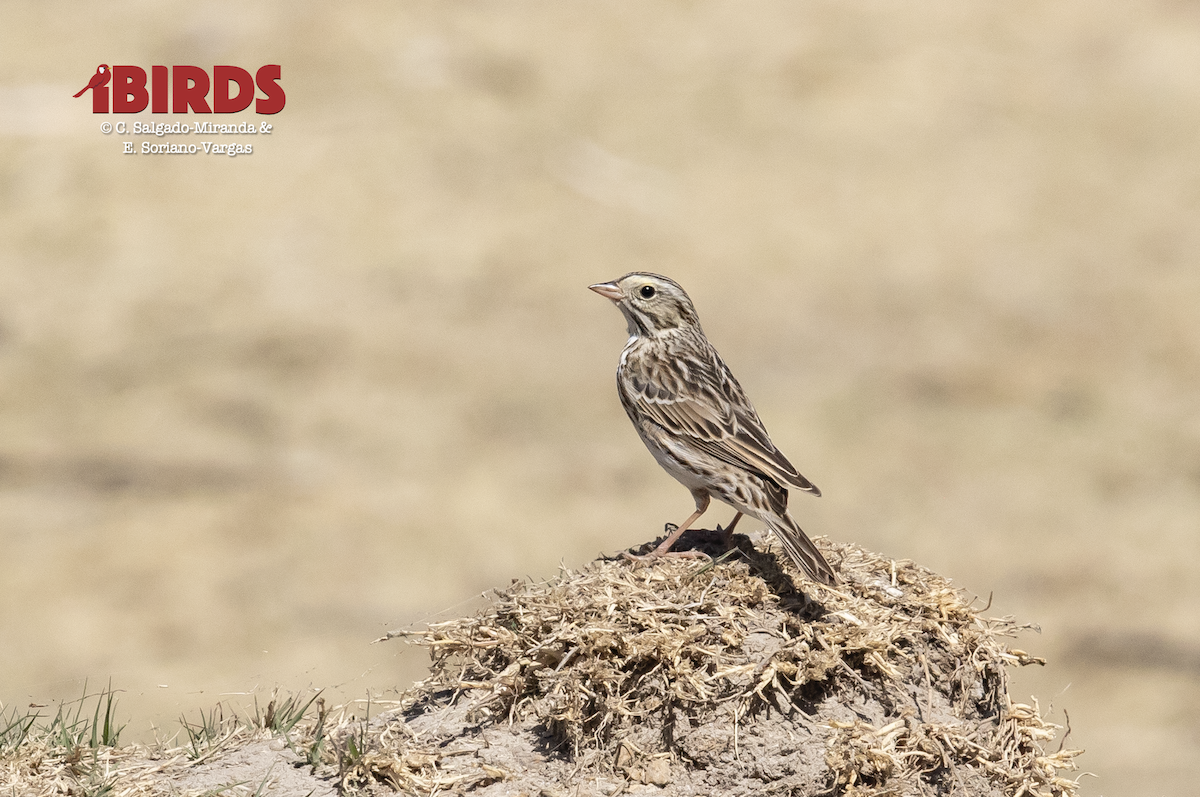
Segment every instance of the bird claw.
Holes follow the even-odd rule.
[[[622,558],[635,564],[645,564],[661,558],[688,559],[700,559],[712,562],[712,557],[703,552],[694,550],[661,552],[655,551],[640,555],[625,551],[620,554]]]

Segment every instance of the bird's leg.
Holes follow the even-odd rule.
[[[707,494],[700,494],[696,499],[697,510],[652,552],[651,556],[662,556],[670,553],[671,548],[683,533],[691,527],[708,508],[710,500]]]
[[[723,538],[723,543],[728,546],[732,541],[732,536],[735,528],[740,519],[742,518],[744,513],[738,511],[727,527],[722,529],[719,525],[717,530],[720,532]]]
[[[682,558],[710,558],[701,552],[694,551],[672,552],[671,548],[683,533],[705,512],[709,505],[710,499],[706,493],[693,493],[696,503],[696,511],[670,534],[656,549],[643,556],[637,556],[627,553],[622,554],[625,558],[636,561],[668,556]]]

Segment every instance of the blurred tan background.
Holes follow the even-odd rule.
[[[682,283],[782,449],[826,494],[794,501],[806,530],[919,561],[1044,630],[1017,643],[1051,660],[1046,669],[1016,675],[1016,693],[1068,711],[1090,795],[1200,794],[1200,268],[1200,6],[1194,2],[458,3],[8,3],[0,9],[0,701],[43,703],[112,681],[136,736],[247,689],[326,687],[349,698],[393,693],[420,673],[424,655],[399,643],[368,644],[389,628],[468,609],[478,592],[645,541],[692,510],[688,493],[658,469],[623,416],[612,379],[626,332],[618,312],[584,286],[634,270],[662,271]],[[271,122],[248,157],[127,157],[76,92],[101,64],[281,64],[287,106]]]

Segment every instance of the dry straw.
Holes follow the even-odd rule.
[[[705,567],[694,561],[661,561],[642,567],[620,560],[600,560],[544,583],[514,582],[477,616],[436,623],[412,635],[432,653],[431,676],[411,689],[403,712],[364,763],[363,777],[378,777],[405,791],[423,794],[515,776],[475,749],[469,757],[448,740],[487,739],[480,729],[509,727],[535,734],[544,754],[577,762],[572,775],[610,773],[646,783],[651,761],[671,758],[669,781],[686,793],[704,793],[702,788],[793,793],[1074,795],[1077,783],[1058,774],[1074,768],[1075,749],[1046,750],[1060,728],[1043,719],[1038,708],[1011,702],[1007,690],[1007,666],[1045,663],[1006,642],[1024,627],[1008,619],[987,619],[945,579],[906,560],[892,560],[848,544],[829,551],[845,582],[836,589],[798,580],[805,592],[798,592],[772,552],[759,553],[742,537],[733,557]]]
[[[602,559],[544,582],[513,582],[477,614],[398,634],[428,648],[432,658],[429,677],[410,688],[398,705],[365,721],[351,710],[326,710],[322,701],[273,698],[265,714],[237,720],[211,713],[187,728],[187,746],[121,747],[32,729],[0,752],[0,792],[7,794],[220,794],[371,792],[504,795],[613,794],[652,788],[665,797],[702,794],[1075,795],[1078,782],[1063,776],[1080,752],[1055,743],[1059,730],[1031,706],[1010,701],[1006,668],[1044,662],[1007,644],[1023,627],[1008,619],[989,619],[945,579],[906,560],[892,560],[851,545],[824,545],[844,584],[832,589],[801,580],[769,549],[740,536],[733,551],[712,550],[718,561],[661,560],[648,564]],[[253,751],[264,773],[221,787],[223,761],[246,760]]]

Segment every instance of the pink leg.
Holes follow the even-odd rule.
[[[708,508],[710,500],[707,494],[701,494],[696,497],[696,511],[650,554],[653,556],[662,556],[668,554],[672,546],[678,539]]]
[[[718,529],[722,534],[726,545],[730,544],[734,530],[739,520],[743,517],[743,513],[739,511],[735,515],[729,525],[722,530],[719,526]]]
[[[697,510],[665,540],[653,551],[643,556],[634,555],[627,552],[621,553],[623,557],[632,561],[644,561],[655,558],[662,557],[695,558],[709,558],[706,554],[696,551],[671,552],[671,548],[683,533],[705,512],[709,505],[710,499],[706,493],[693,493],[696,503]]]

